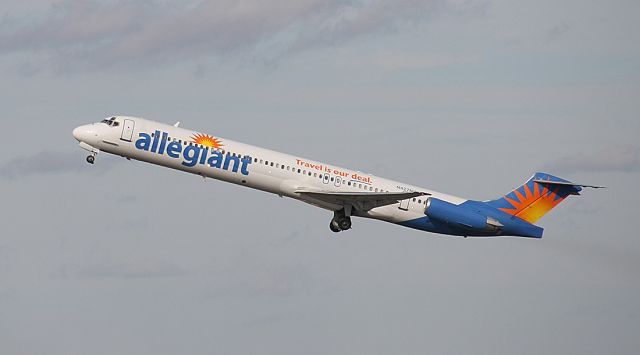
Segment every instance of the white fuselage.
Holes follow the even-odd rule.
[[[103,122],[79,127],[73,132],[82,147],[94,153],[101,151],[124,157],[167,167],[276,194],[299,200],[334,212],[344,207],[338,204],[330,203],[299,192],[301,191],[346,192],[422,192],[457,205],[467,200],[426,189],[335,166],[234,141],[227,139],[140,118],[117,116],[111,124]],[[394,204],[373,208],[365,211],[354,210],[353,215],[398,223],[424,217],[426,198],[417,197],[400,201]]]

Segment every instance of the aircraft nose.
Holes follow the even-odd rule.
[[[94,137],[92,136],[96,136],[96,132],[93,126],[91,125],[84,125],[78,127],[74,129],[72,133],[75,139],[81,142],[89,143]]]
[[[82,130],[82,126],[75,128],[72,133],[74,138],[79,141],[81,141]]]

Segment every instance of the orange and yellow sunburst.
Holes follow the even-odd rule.
[[[541,189],[539,183],[533,182],[533,192],[527,184],[523,185],[524,194],[518,189],[513,191],[517,200],[506,196],[505,198],[514,208],[500,208],[500,210],[507,213],[518,217],[530,223],[534,223],[557,205],[564,200],[564,197],[557,195],[558,189],[551,191],[544,185]]]
[[[221,140],[212,136],[206,135],[208,134],[204,134],[196,133],[198,134],[194,134],[191,138],[193,143],[197,144],[216,149],[221,149],[224,145]]]

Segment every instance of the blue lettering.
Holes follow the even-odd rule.
[[[138,149],[148,151],[151,141],[151,136],[145,133],[139,133],[140,140],[139,138],[135,143],[135,147]]]
[[[184,162],[181,164],[188,167],[192,167],[196,165],[198,162],[199,157],[201,149],[200,147],[196,146],[188,146],[184,148],[183,154]]]
[[[200,159],[199,164],[203,165],[205,164],[209,149],[208,147],[205,147],[203,151],[202,152]]]
[[[223,159],[222,153],[218,151],[213,151],[211,156],[208,160],[207,162],[210,167],[216,168],[220,169],[222,165]]]
[[[167,147],[167,151],[166,152],[169,157],[174,158],[179,158],[182,151],[182,147],[180,143],[174,141],[174,142],[169,143]]]
[[[231,162],[234,162],[232,170],[235,174],[238,170],[239,166],[239,159],[237,156],[233,156],[229,154],[227,154],[224,162],[223,169],[225,170],[229,170],[229,166]]]
[[[162,132],[162,138],[160,144],[160,146],[158,152],[160,155],[164,154],[165,148],[167,143],[168,135],[165,131],[163,134]]]
[[[159,140],[160,132],[156,130],[154,133],[153,142],[151,147],[151,151],[155,153],[157,153],[157,151]]]
[[[252,158],[248,156],[246,156],[241,160],[242,162],[241,172],[243,175],[247,175],[249,174],[248,169],[248,165],[252,163]]]
[[[183,148],[182,143],[174,141],[169,141],[169,133],[156,130],[152,135],[145,133],[139,133],[139,138],[135,143],[135,147],[140,150],[150,151],[160,155],[166,155],[171,158],[178,159],[182,158],[182,165],[188,167],[193,167],[198,164],[203,165],[207,165],[212,168],[221,169],[237,173],[240,169],[241,175],[249,175],[248,167],[253,161],[251,157],[247,156],[241,157],[238,155],[224,154],[220,151],[213,148],[206,147],[202,147],[198,145],[185,145]]]

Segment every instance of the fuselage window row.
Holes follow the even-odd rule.
[[[313,173],[313,172],[301,169],[291,168],[291,166],[266,160],[260,159],[256,157],[249,158],[255,162],[260,164],[264,163],[266,167],[267,166],[275,167],[280,169],[289,171],[295,173],[306,175],[316,178],[317,176],[321,181],[325,178],[324,174]],[[347,186],[352,186],[360,189],[378,192],[385,192],[384,189],[375,188],[371,186],[364,185],[360,183],[352,183],[351,181],[347,181],[346,184],[342,181],[336,186],[340,187]],[[242,155],[238,153],[233,152],[227,152],[233,156],[242,157]],[[328,177],[329,182],[336,182],[336,177]],[[196,145],[204,149],[205,147],[200,145]],[[224,153],[224,150],[214,149],[220,151]]]

